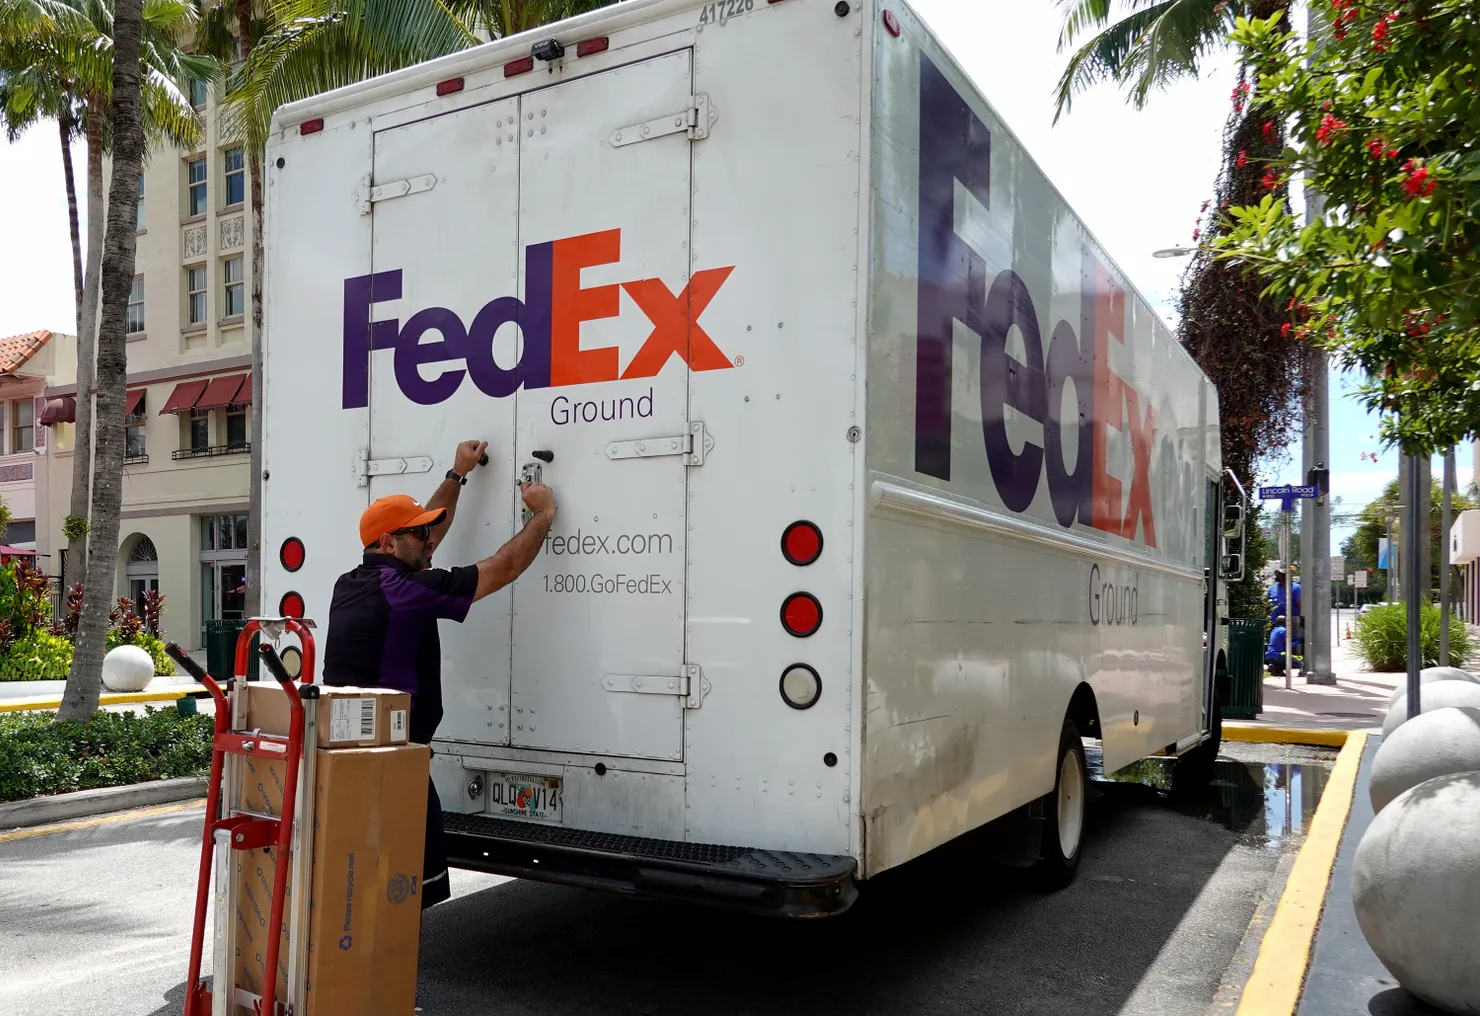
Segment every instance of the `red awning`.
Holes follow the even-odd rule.
[[[126,391],[125,417],[137,415],[142,411],[147,389],[141,389]]]
[[[59,397],[46,400],[38,422],[44,426],[51,426],[61,422],[74,423],[76,419],[76,404],[75,399],[68,397]]]
[[[234,404],[244,406],[252,405],[252,378],[250,374],[246,374],[241,388],[235,398]]]
[[[176,386],[160,411],[160,415],[186,413],[193,409],[201,396],[206,390],[208,382],[204,380],[182,382]]]
[[[237,393],[247,375],[233,375],[211,379],[203,395],[195,405],[195,409],[202,411],[221,408],[234,404],[237,400]]]
[[[34,549],[19,548],[6,545],[0,545],[0,557],[36,557],[38,552]]]

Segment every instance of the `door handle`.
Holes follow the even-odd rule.
[[[542,483],[542,468],[539,462],[528,462],[522,468],[519,477],[516,481],[516,488],[525,483]],[[548,464],[552,462],[554,457],[553,452],[549,450],[533,450],[531,456]],[[527,524],[534,515],[526,506],[521,509],[522,521]]]

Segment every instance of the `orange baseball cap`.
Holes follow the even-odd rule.
[[[409,495],[392,495],[376,499],[362,514],[359,525],[361,545],[367,547],[377,542],[380,536],[402,529],[425,525],[437,525],[446,518],[446,508],[429,510]]]

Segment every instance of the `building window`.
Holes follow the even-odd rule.
[[[215,619],[239,619],[245,617],[245,568],[247,553],[247,514],[242,514],[201,516],[202,626]]]
[[[144,177],[141,171],[138,184],[138,189],[136,213],[136,230],[143,230],[145,225]]]
[[[148,459],[145,438],[146,415],[141,404],[139,412],[125,417],[125,426],[126,440],[125,463],[147,463]]]
[[[187,177],[188,185],[187,216],[192,217],[205,214],[207,210],[207,160],[204,155],[187,161]]]
[[[226,427],[227,445],[230,450],[239,450],[247,447],[247,416],[246,407],[233,405],[227,408],[226,417]]]
[[[205,325],[207,320],[207,276],[206,265],[187,267],[187,319],[189,325]]]
[[[244,168],[244,149],[240,145],[224,151],[225,193],[225,206],[242,204],[244,200],[245,173]]]
[[[139,334],[145,332],[145,319],[144,308],[145,288],[143,275],[134,278],[127,309],[126,330],[127,334]]]
[[[194,452],[207,452],[210,446],[209,431],[210,410],[191,410],[189,422],[190,428],[190,449]]]
[[[243,258],[239,256],[226,259],[223,263],[224,297],[224,317],[229,318],[244,315]]]
[[[192,79],[189,84],[189,96],[191,104],[194,108],[199,109],[206,106],[208,97],[208,82],[202,79]]]
[[[10,428],[9,453],[14,454],[31,451],[34,447],[34,404],[30,399],[14,401],[9,411]]]

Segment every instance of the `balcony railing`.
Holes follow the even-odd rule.
[[[172,454],[173,460],[181,460],[249,453],[251,449],[250,441],[238,444],[218,445],[196,448],[184,448],[175,450]]]
[[[148,464],[149,458],[148,453],[140,453],[132,455],[125,455],[124,462],[125,465],[138,464]]]

